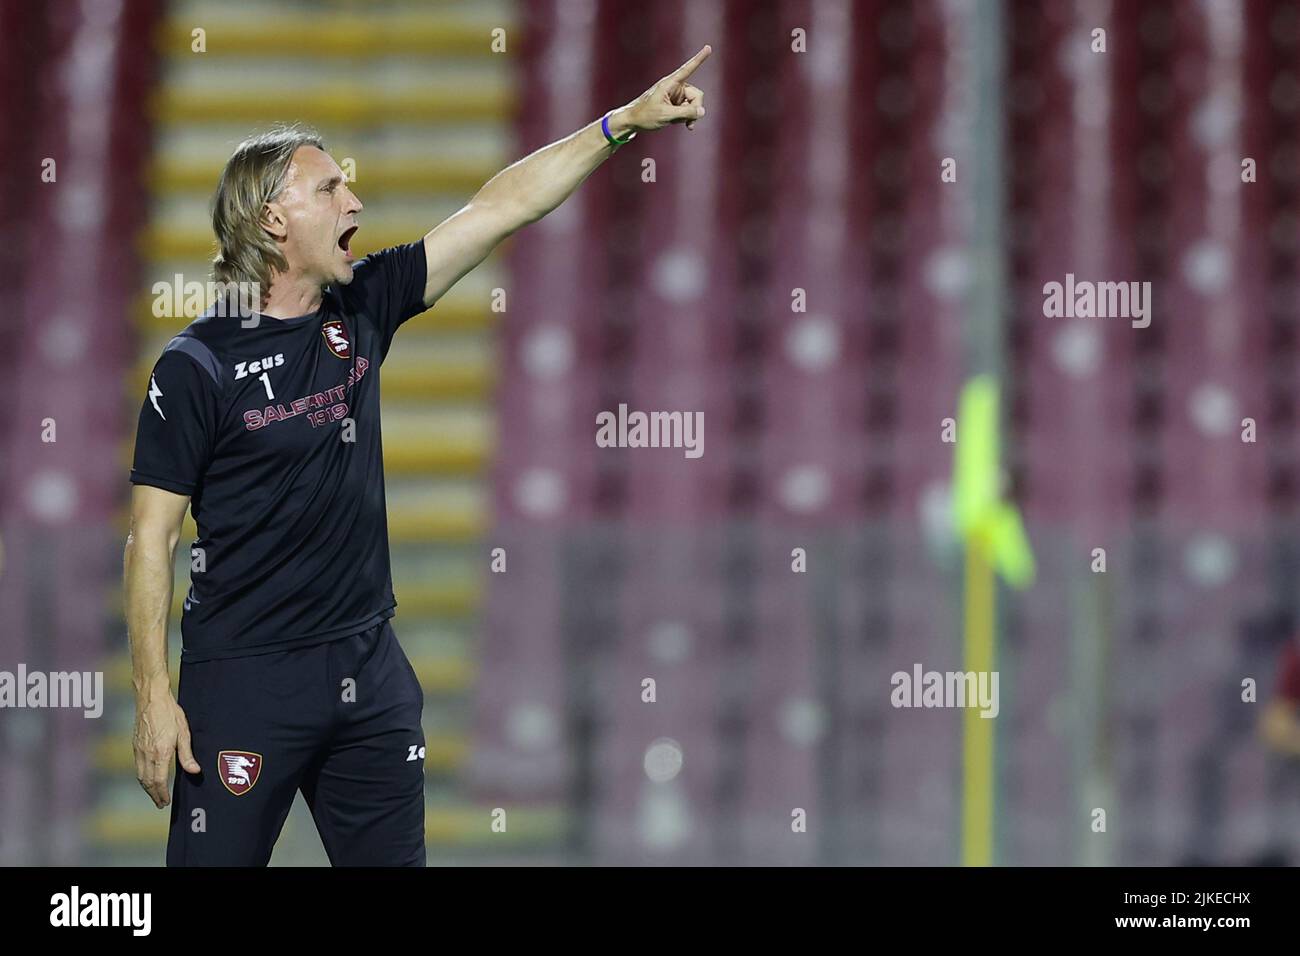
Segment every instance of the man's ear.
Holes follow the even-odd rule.
[[[276,240],[283,240],[287,235],[287,219],[279,203],[267,203],[263,205],[260,221],[262,228]]]

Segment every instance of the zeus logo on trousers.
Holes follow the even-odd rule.
[[[241,379],[250,375],[256,375],[265,370],[282,366],[284,362],[284,353],[278,353],[273,356],[268,356],[256,361],[236,363],[235,380]]]

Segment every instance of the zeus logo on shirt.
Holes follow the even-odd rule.
[[[273,356],[268,356],[256,361],[236,363],[235,380],[241,379],[250,375],[256,375],[265,370],[282,366],[284,362],[284,353],[278,353]]]
[[[155,376],[151,375],[150,384],[150,389],[148,393],[148,397],[154,408],[162,419],[166,422],[166,417],[159,405],[158,400],[163,394],[161,388],[157,385]]]

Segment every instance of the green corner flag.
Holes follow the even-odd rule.
[[[963,665],[968,672],[989,672],[997,667],[995,572],[1000,574],[1013,587],[1026,588],[1035,576],[1035,561],[1017,508],[1001,499],[999,393],[994,378],[981,374],[967,383],[960,396],[953,491],[956,529],[965,546],[963,613]],[[964,866],[988,866],[994,863],[994,829],[996,818],[995,721],[985,719],[973,708],[963,714],[963,767],[961,861]]]

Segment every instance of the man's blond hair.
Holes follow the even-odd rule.
[[[269,293],[272,269],[283,272],[288,266],[275,241],[263,228],[261,221],[265,205],[277,198],[282,189],[294,152],[303,145],[326,149],[317,131],[296,125],[279,126],[245,140],[236,149],[224,167],[213,201],[212,221],[218,250],[213,263],[213,278],[222,283],[257,283],[263,296]]]

